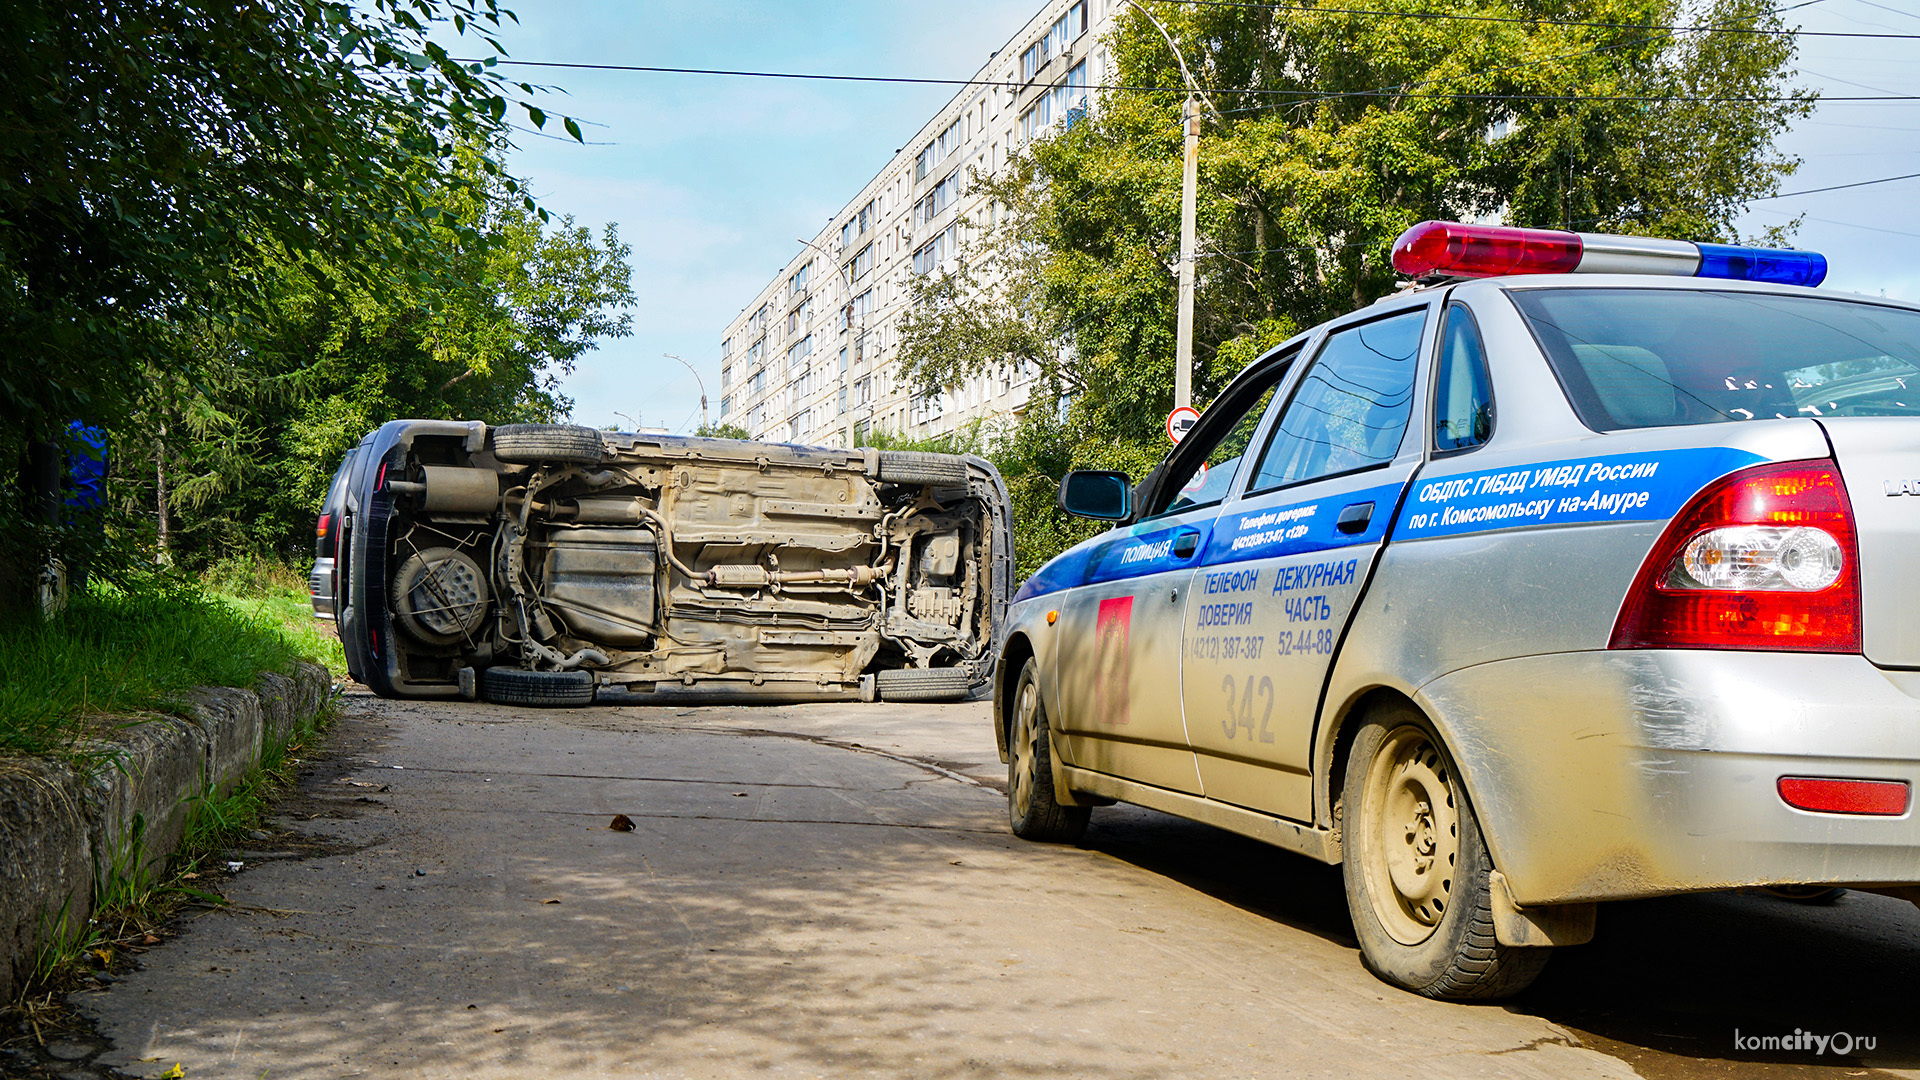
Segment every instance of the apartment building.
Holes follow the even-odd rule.
[[[823,445],[853,445],[875,430],[916,438],[948,433],[974,421],[1013,418],[1025,407],[1034,371],[1009,365],[931,395],[916,395],[897,377],[898,329],[913,277],[951,269],[960,250],[975,238],[965,220],[982,221],[983,195],[973,187],[972,174],[995,175],[1021,146],[1076,121],[1092,103],[1091,87],[1108,82],[1111,64],[1102,43],[1123,0],[1050,0],[974,77],[979,84],[964,87],[855,195],[729,323],[721,337],[719,421],[743,427],[756,439]]]

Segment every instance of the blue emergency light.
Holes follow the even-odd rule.
[[[1745,247],[1650,238],[1427,221],[1411,227],[1396,240],[1391,254],[1397,272],[1412,277],[1482,277],[1536,273],[1606,273],[1651,274],[1751,281],[1812,287],[1820,284],[1828,271],[1825,256],[1812,252]]]

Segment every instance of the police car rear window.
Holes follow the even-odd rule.
[[[1705,290],[1572,288],[1517,290],[1509,294],[1529,324],[1582,422],[1599,431],[1793,417],[1920,415],[1920,311],[1832,298]]]

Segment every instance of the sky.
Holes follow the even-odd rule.
[[[713,419],[719,411],[719,342],[725,325],[872,176],[955,91],[951,87],[516,68],[513,75],[560,88],[536,103],[581,119],[588,146],[526,130],[510,160],[546,208],[597,230],[612,222],[633,251],[633,333],[586,354],[563,384],[578,424],[692,431],[700,422],[701,379]],[[963,0],[957,3],[789,0],[543,0],[537,5],[508,3],[520,17],[501,39],[513,60],[968,78],[1040,8],[1039,0]],[[1920,302],[1920,178],[1754,203],[1739,227],[1748,234],[1801,217],[1795,246],[1823,252],[1831,265],[1825,288]],[[1826,102],[1782,138],[1780,148],[1803,159],[1783,193],[1920,172],[1920,100],[1904,102]],[[1920,95],[1920,41],[1801,36],[1797,82],[1833,96]],[[1920,33],[1920,0],[1816,0],[1786,16],[1807,31]]]

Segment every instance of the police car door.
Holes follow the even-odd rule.
[[[1072,765],[1167,788],[1198,794],[1199,779],[1183,722],[1179,675],[1186,594],[1224,496],[1233,486],[1288,362],[1277,359],[1230,387],[1163,465],[1157,478],[1142,486],[1142,519],[1116,531],[1090,554],[1085,584],[1071,590],[1062,605],[1055,679],[1062,708],[1055,724]]]
[[[1299,820],[1311,819],[1310,743],[1313,723],[1331,659],[1406,485],[1422,458],[1419,442],[1406,438],[1431,304],[1331,329],[1292,391],[1278,421],[1269,428],[1241,498],[1224,509],[1212,533],[1185,606],[1182,693],[1190,741],[1207,797]]]

